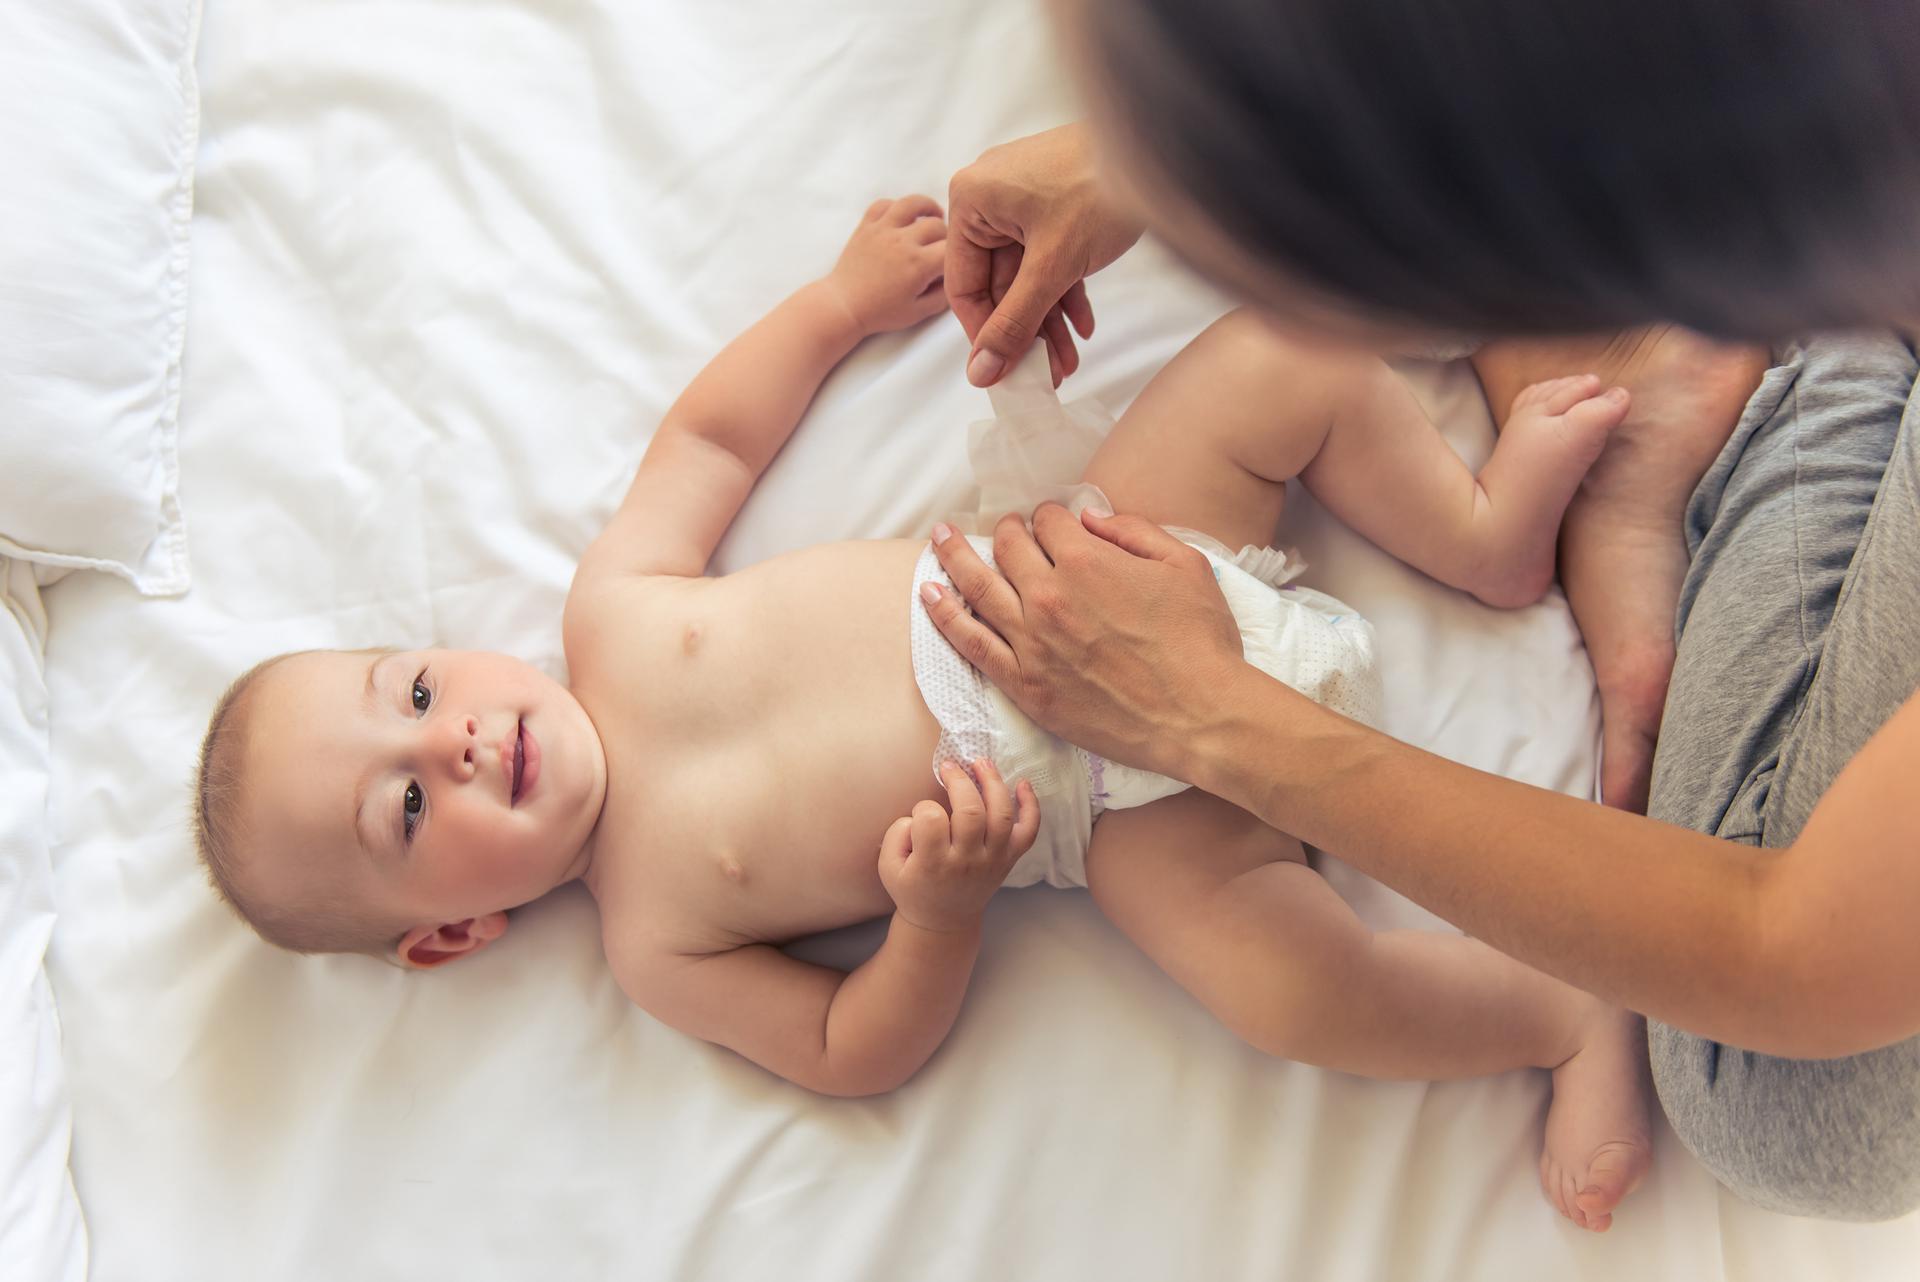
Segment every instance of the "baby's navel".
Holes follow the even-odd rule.
[[[719,858],[719,866],[723,876],[730,882],[737,885],[743,885],[747,880],[747,870],[739,859],[730,855],[724,855]]]
[[[684,655],[691,658],[697,654],[702,644],[703,638],[700,628],[696,625],[688,625],[684,630],[681,641],[681,647]]]

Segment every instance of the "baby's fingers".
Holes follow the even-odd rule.
[[[913,263],[915,276],[927,281],[943,281],[945,266],[945,251],[944,242],[935,242],[917,248],[913,251],[914,257]]]
[[[1036,796],[1029,781],[1021,779],[1015,788],[1014,795],[1017,809],[1009,840],[1009,854],[1016,858],[1030,850],[1036,840],[1040,821],[1040,810]]]
[[[943,212],[941,205],[930,197],[920,194],[914,194],[892,201],[888,219],[893,225],[904,227],[921,218],[940,218]]]
[[[1015,814],[1013,797],[995,764],[990,759],[982,758],[974,761],[974,777],[978,785],[985,811],[986,823],[986,839],[991,846],[1006,841],[1011,831]]]
[[[903,869],[908,859],[911,843],[912,817],[902,817],[890,825],[883,837],[878,858],[878,869],[884,883]]]
[[[951,815],[950,828],[953,844],[964,851],[973,850],[981,840],[986,826],[986,808],[980,791],[973,779],[957,761],[942,762],[940,777],[947,791]]]
[[[950,842],[950,825],[948,813],[936,802],[929,800],[918,803],[912,811],[909,835],[908,856],[935,857],[945,850]]]
[[[915,297],[913,315],[916,321],[923,320],[939,314],[947,310],[949,304],[945,294],[943,280],[937,277]]]

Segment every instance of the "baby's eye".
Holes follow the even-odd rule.
[[[403,796],[403,826],[405,838],[410,841],[413,835],[416,823],[423,806],[424,798],[421,790],[416,782],[410,781]]]
[[[428,710],[432,700],[431,692],[418,677],[412,686],[411,695],[413,705],[416,711],[423,713]]]

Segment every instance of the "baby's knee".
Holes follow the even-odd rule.
[[[1248,307],[1238,308],[1217,319],[1203,335],[1204,342],[1225,366],[1260,371],[1269,378],[1295,382],[1349,382],[1356,378],[1390,372],[1384,361],[1361,350],[1332,345],[1319,336],[1288,328],[1284,322]]]

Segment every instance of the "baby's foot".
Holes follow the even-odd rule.
[[[1509,552],[1488,562],[1474,592],[1490,604],[1513,607],[1532,603],[1546,591],[1554,576],[1556,533],[1582,479],[1602,455],[1609,435],[1625,416],[1632,399],[1622,387],[1608,388],[1596,374],[1562,377],[1526,386],[1515,396],[1497,447],[1497,458],[1482,475],[1483,484],[1499,468],[1506,502],[1523,514],[1508,541]]]
[[[1610,1226],[1615,1208],[1642,1181],[1652,1162],[1649,1110],[1652,1089],[1644,1022],[1639,1016],[1595,1002],[1595,1015],[1586,1023],[1584,1044],[1553,1072],[1553,1096],[1548,1115],[1539,1175],[1544,1193],[1561,1213],[1580,1227],[1603,1233]]]
[[[1511,438],[1518,433],[1548,433],[1562,459],[1563,474],[1578,483],[1601,457],[1610,434],[1625,418],[1631,399],[1625,387],[1607,387],[1598,375],[1589,373],[1561,377],[1528,385],[1515,396],[1501,436]]]
[[[1693,487],[1720,450],[1767,366],[1767,352],[1761,347],[1722,345],[1675,326],[1658,326],[1604,338],[1507,341],[1487,345],[1473,360],[1495,412],[1523,383],[1570,369],[1590,369],[1633,394],[1631,408],[1567,508],[1560,541],[1560,577],[1592,658],[1602,708],[1601,800],[1624,809],[1644,811],[1654,748],[1674,658],[1674,613],[1688,558],[1680,522]]]

